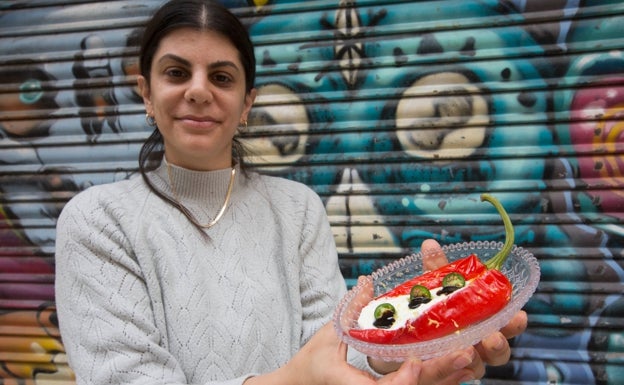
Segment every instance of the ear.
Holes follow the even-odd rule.
[[[151,100],[150,88],[146,78],[140,74],[137,79],[139,91],[144,103],[145,108],[147,114],[153,116],[154,112]]]
[[[255,101],[257,93],[257,90],[254,88],[252,88],[249,93],[246,94],[244,103],[244,107],[241,116],[241,120],[245,120],[245,122],[248,118],[249,113]]]

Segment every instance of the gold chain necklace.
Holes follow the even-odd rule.
[[[231,197],[232,192],[235,179],[236,171],[234,167],[231,170],[231,175],[224,202],[221,208],[214,219],[210,222],[206,224],[202,224],[198,222],[194,216],[181,202],[176,189],[173,183],[171,172],[171,167],[169,163],[166,163],[167,167],[167,175],[169,182],[174,201],[175,201],[186,216],[196,225],[202,228],[206,229],[210,228],[216,224],[222,217],[226,210]]]

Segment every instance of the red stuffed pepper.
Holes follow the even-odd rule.
[[[484,263],[474,254],[448,264],[442,267],[406,281],[392,290],[374,299],[362,310],[359,320],[360,328],[350,329],[349,334],[354,338],[372,343],[387,344],[405,344],[435,339],[458,331],[475,323],[486,319],[500,311],[511,299],[512,287],[507,277],[499,270],[510,252],[514,242],[513,228],[509,217],[500,203],[490,195],[484,193],[480,200],[492,203],[502,217],[505,226],[506,238],[503,248],[493,257]]]

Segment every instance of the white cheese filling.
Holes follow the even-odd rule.
[[[411,320],[416,318],[433,306],[451,296],[460,293],[468,286],[470,281],[466,281],[465,286],[450,294],[436,295],[443,288],[441,287],[430,290],[432,298],[430,302],[420,305],[414,309],[409,309],[409,294],[393,297],[386,297],[375,299],[370,302],[362,309],[358,319],[358,326],[362,329],[373,329],[378,327],[373,325],[375,320],[374,313],[378,305],[385,303],[389,303],[395,308],[396,312],[394,316],[395,321],[390,328],[383,328],[386,330],[394,330],[402,327]]]

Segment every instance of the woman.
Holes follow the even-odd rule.
[[[225,7],[203,0],[174,0],[164,5],[147,24],[141,49],[139,87],[145,103],[148,124],[157,127],[139,154],[142,177],[94,187],[76,196],[65,207],[57,225],[57,309],[65,347],[79,384],[299,384],[454,384],[484,375],[484,363],[501,364],[509,359],[509,344],[500,332],[478,345],[423,364],[413,359],[400,365],[373,361],[352,350],[347,361],[347,347],[341,344],[329,322],[334,308],[346,290],[338,265],[334,241],[321,200],[309,188],[297,182],[245,172],[241,148],[234,136],[240,124],[244,126],[254,100],[255,59],[249,37],[240,22]],[[509,326],[508,338],[524,330],[526,320],[521,313]],[[441,255],[427,264],[432,268],[445,260]],[[438,244],[423,246],[438,249]]]

